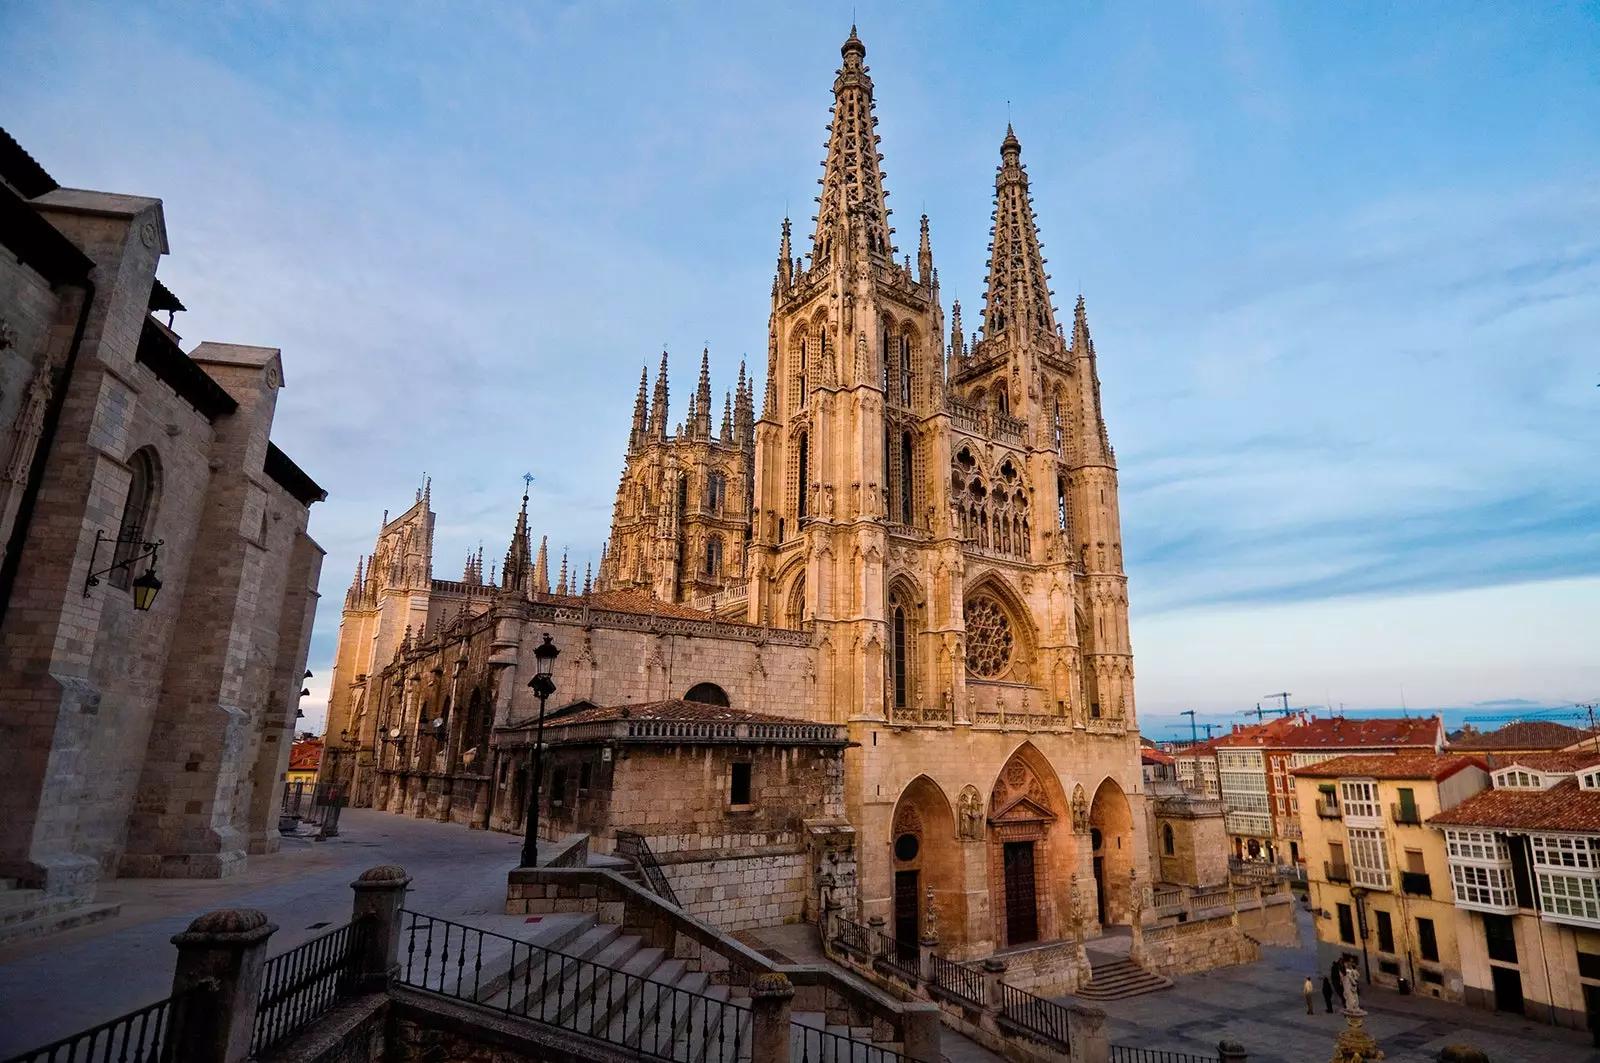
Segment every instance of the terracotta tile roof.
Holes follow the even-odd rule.
[[[1291,716],[1241,728],[1216,740],[1216,748],[1232,748],[1245,747],[1252,748],[1276,746],[1291,732],[1306,726],[1299,716]]]
[[[1364,748],[1421,748],[1433,750],[1441,732],[1439,716],[1417,718],[1388,718],[1356,719],[1334,717],[1312,720],[1304,726],[1288,732],[1274,744],[1277,749],[1308,751],[1342,747]]]
[[[288,771],[318,771],[324,746],[321,737],[294,742],[291,746]]]
[[[1592,750],[1580,751],[1557,751],[1512,753],[1491,755],[1487,758],[1493,770],[1516,766],[1551,773],[1571,773],[1600,763],[1600,752]]]
[[[1429,819],[1428,824],[1434,826],[1473,826],[1507,830],[1543,830],[1600,833],[1600,790],[1581,790],[1576,779],[1568,779],[1546,790],[1497,789],[1484,791]]]
[[[553,720],[547,716],[546,728],[624,719],[733,723],[807,723],[811,721],[789,717],[738,710],[703,703],[674,699],[658,702],[616,706],[594,706],[581,709]]]
[[[1457,755],[1410,752],[1346,755],[1293,770],[1292,774],[1299,777],[1333,778],[1344,777],[1363,777],[1397,779],[1423,779],[1442,780],[1469,766],[1487,769],[1486,764],[1479,758]]]
[[[1155,764],[1172,765],[1176,761],[1173,756],[1158,749],[1146,747],[1141,750],[1141,762],[1147,764]]]
[[[1529,720],[1512,722],[1492,731],[1455,740],[1450,743],[1450,749],[1457,751],[1523,750],[1558,750],[1593,736],[1592,732],[1550,721]]]

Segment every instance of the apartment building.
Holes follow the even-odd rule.
[[[1469,979],[1458,938],[1459,922],[1450,889],[1445,838],[1425,825],[1431,817],[1456,809],[1489,786],[1490,775],[1481,761],[1467,756],[1413,751],[1345,755],[1291,770],[1302,818],[1303,850],[1307,855],[1309,891],[1315,917],[1319,967],[1325,968],[1341,955],[1357,957],[1368,980],[1397,988],[1403,978],[1422,993],[1450,1000],[1466,1000]]]
[[[1236,727],[1231,734],[1218,740],[1215,752],[1220,794],[1226,810],[1225,822],[1234,859],[1275,864],[1288,862],[1286,848],[1277,843],[1286,831],[1276,820],[1266,752],[1288,738],[1289,733],[1305,725],[1305,719],[1295,715],[1248,727]]]
[[[1445,843],[1466,1003],[1567,1026],[1600,1030],[1600,751],[1509,753],[1498,756],[1492,771],[1493,787],[1425,819]]]

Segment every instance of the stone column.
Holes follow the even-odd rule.
[[[365,870],[350,886],[354,892],[352,921],[356,924],[366,923],[364,947],[358,966],[358,983],[363,990],[380,991],[387,988],[398,968],[398,952],[401,923],[400,910],[411,879],[400,866],[384,865]]]
[[[917,1063],[939,1063],[942,1059],[940,1006],[934,1003],[903,1003],[902,1034],[903,1054],[908,1060]]]
[[[186,930],[170,939],[179,950],[172,985],[175,1001],[170,1021],[168,1039],[173,1058],[191,1063],[241,1063],[249,1057],[268,941],[277,928],[262,911],[250,909],[226,909],[207,913],[194,920]]]
[[[1105,1012],[1099,1007],[1080,1002],[1069,1005],[1069,1028],[1070,1052],[1073,1063],[1109,1063],[1109,1044],[1104,1030]]]
[[[1006,970],[1006,963],[998,957],[991,956],[983,960],[982,967],[984,986],[984,1004],[990,1010],[998,1014],[1003,1008],[1003,1003],[1001,989],[1003,976]]]
[[[753,1014],[751,1052],[752,1063],[788,1063],[790,1056],[791,1003],[796,991],[783,973],[771,972],[757,976],[751,991],[751,1004]]]

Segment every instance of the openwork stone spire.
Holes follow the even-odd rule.
[[[823,262],[849,250],[841,244],[848,233],[864,231],[868,253],[894,255],[879,152],[871,80],[864,62],[866,50],[853,28],[841,51],[844,63],[837,72],[822,186],[812,253],[813,264]]]
[[[643,445],[646,435],[648,416],[647,391],[648,385],[648,365],[641,367],[641,377],[636,397],[630,441],[630,451],[638,448]]]
[[[525,491],[516,525],[505,558],[503,568],[503,586],[505,590],[526,592],[531,563],[527,513],[528,495]]]
[[[660,367],[648,416],[648,430],[651,435],[660,438],[665,437],[668,420],[668,355],[664,349],[661,356]]]
[[[994,224],[983,316],[984,339],[991,340],[1008,331],[1022,338],[1053,337],[1056,332],[1054,314],[1029,190],[1027,172],[1020,162],[1021,145],[1009,124],[1001,148],[1002,162],[997,171]]]

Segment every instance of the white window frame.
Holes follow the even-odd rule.
[[[1585,789],[1600,789],[1600,770],[1583,773],[1580,777],[1580,788]]]
[[[1535,834],[1529,836],[1533,863],[1536,868],[1550,869],[1562,873],[1578,872],[1593,874],[1600,873],[1600,838],[1581,835],[1545,835]]]
[[[1509,865],[1503,867],[1473,863],[1461,863],[1451,860],[1449,866],[1453,898],[1459,907],[1510,915],[1518,911],[1511,869]]]
[[[1339,781],[1341,807],[1343,811],[1343,817],[1347,824],[1356,823],[1376,827],[1382,823],[1382,807],[1378,783],[1374,780],[1342,779]]]
[[[1564,922],[1575,922],[1590,926],[1600,926],[1600,878],[1594,875],[1564,873],[1541,870],[1535,872],[1542,915],[1549,920]]]
[[[1351,885],[1387,891],[1393,888],[1390,864],[1385,833],[1381,828],[1367,827],[1346,828],[1348,837],[1346,847],[1351,874]]]

